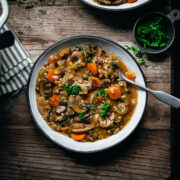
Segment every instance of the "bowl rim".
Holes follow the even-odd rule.
[[[110,145],[101,149],[85,151],[80,151],[75,149],[69,148],[60,143],[56,141],[44,131],[43,130],[38,123],[32,111],[29,94],[30,86],[31,79],[34,71],[34,69],[39,61],[43,55],[47,53],[49,49],[52,49],[58,45],[69,40],[73,40],[75,38],[93,38],[106,41],[111,43],[119,47],[125,51],[132,59],[136,64],[141,73],[142,76],[145,84],[145,86],[147,86],[146,79],[143,72],[135,58],[121,45],[109,39],[102,37],[94,35],[88,34],[80,34],[78,35],[74,35],[66,37],[58,41],[43,51],[37,59],[35,63],[34,63],[30,73],[27,85],[27,99],[30,113],[33,119],[33,120],[38,128],[47,138],[60,147],[62,147],[73,152],[87,154],[99,152],[113,147],[121,143],[129,137],[136,129],[140,123],[143,117],[147,106],[148,94],[149,93],[145,92],[145,102],[143,111],[141,115],[141,117],[139,117],[139,121],[136,125],[126,137],[122,140],[116,143]],[[52,131],[54,131],[53,129]]]
[[[110,8],[106,8],[106,6],[101,5],[99,6],[92,3],[90,3],[86,0],[81,0],[82,2],[94,8],[101,9],[99,10],[112,11],[116,12],[119,11],[126,11],[135,9],[143,6],[151,2],[153,0],[148,0],[145,2],[133,7],[124,8],[120,9],[116,8],[118,9]],[[120,6],[119,4],[118,6]]]
[[[160,12],[153,11],[151,12],[145,13],[144,15],[137,19],[137,20],[134,25],[133,30],[133,34],[134,40],[137,45],[140,49],[148,54],[155,55],[160,54],[166,51],[171,47],[173,43],[175,38],[175,34],[176,34],[174,25],[172,21],[169,17],[169,16],[165,14]],[[140,44],[136,37],[136,30],[138,26],[138,25],[146,16],[150,16],[151,15],[159,15],[163,17],[168,20],[172,27],[173,31],[173,35],[171,40],[169,44],[170,45],[168,45],[163,48],[156,51],[156,50],[154,51],[148,50],[142,46]]]

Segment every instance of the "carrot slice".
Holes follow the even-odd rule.
[[[54,95],[50,97],[49,100],[50,104],[53,106],[59,106],[60,102],[59,101],[59,96],[58,95]]]
[[[103,100],[103,98],[104,97],[100,96],[96,98],[94,102],[96,103],[101,102],[102,104]]]
[[[113,85],[109,87],[108,90],[108,95],[111,99],[115,100],[121,97],[121,91],[119,86]]]
[[[54,62],[54,61],[58,59],[59,58],[55,55],[54,55],[50,57],[48,61],[50,64]]]
[[[74,140],[79,141],[83,140],[86,136],[86,134],[71,134],[71,136]]]
[[[47,77],[49,81],[54,82],[53,76],[56,76],[60,74],[60,69],[56,68],[57,69],[50,69],[48,72]]]
[[[88,70],[92,72],[93,75],[96,75],[98,72],[98,68],[96,64],[94,63],[88,63],[87,68]]]
[[[135,73],[131,72],[125,72],[125,76],[129,79],[133,81],[135,80]]]
[[[70,66],[72,63],[72,59],[69,57],[66,61],[66,66]]]
[[[56,68],[54,71],[55,76],[56,75],[59,75],[61,71],[59,70],[61,69]]]
[[[66,127],[62,127],[61,130],[63,131],[65,131],[70,128],[67,126]]]
[[[55,69],[50,69],[48,72],[47,76],[49,81],[54,82],[53,80],[54,70]]]
[[[98,79],[100,78],[92,77],[90,79],[93,83],[94,81],[99,88],[101,85],[101,81]]]
[[[69,50],[68,49],[64,49],[60,51],[59,54],[61,57],[62,57],[69,54]]]
[[[128,3],[134,3],[138,0],[128,0]]]

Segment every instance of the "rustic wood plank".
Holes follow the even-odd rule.
[[[28,129],[18,129],[0,128],[0,139],[1,147],[0,151],[1,157],[0,174],[0,178],[4,176],[11,178],[11,176],[20,179],[25,176],[30,179],[33,177],[39,179],[43,176],[44,178],[67,179],[71,177],[73,179],[84,179],[88,178],[95,179],[111,179],[109,178],[117,179],[121,178],[126,179],[164,179],[169,176],[170,166],[168,155],[170,146],[168,142],[170,137],[169,131],[165,130],[154,131],[150,130],[143,130],[137,131],[125,142],[109,150],[102,152],[88,155],[84,154],[73,153],[56,146],[51,142],[35,127]]]

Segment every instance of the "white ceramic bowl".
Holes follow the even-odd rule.
[[[95,2],[93,1],[95,0],[80,0],[83,2],[93,7],[104,10],[111,11],[126,11],[128,10],[137,8],[148,3],[152,1],[153,0],[138,0],[137,2],[133,3],[128,3],[120,5],[113,6],[109,6],[101,5]]]
[[[104,50],[108,50],[116,55],[121,58],[121,59],[126,65],[129,69],[136,73],[136,82],[137,82],[145,86],[145,80],[142,72],[139,66],[136,61],[123,47],[116,43],[110,40],[100,37],[89,35],[78,35],[76,36],[68,37],[56,43],[43,52],[34,65],[29,79],[28,90],[28,96],[29,104],[32,115],[35,122],[44,134],[50,139],[57,144],[65,148],[73,151],[87,153],[100,151],[111,147],[121,142],[129,136],[137,126],[141,119],[145,109],[147,98],[147,93],[138,89],[138,100],[136,108],[134,113],[131,119],[128,123],[120,132],[115,135],[113,135],[106,139],[95,141],[97,142],[89,142],[81,143],[83,142],[78,142],[64,135],[53,130],[48,126],[46,122],[42,117],[38,110],[37,106],[35,89],[37,76],[40,69],[47,60],[48,60],[49,56],[54,54],[60,50],[69,47],[79,44],[93,44],[101,46]]]

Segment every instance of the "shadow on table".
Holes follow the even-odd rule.
[[[134,143],[137,142],[137,138],[139,137],[140,132],[140,128],[137,128],[126,140],[119,144],[109,149],[102,151],[99,152],[86,154],[73,152],[69,151],[70,150],[63,149],[65,154],[70,157],[75,161],[81,164],[89,166],[89,165],[96,166],[103,166],[112,163],[112,161],[116,161],[116,159],[123,159],[123,157],[127,157],[129,155],[127,155],[132,148],[132,146],[138,146],[138,144],[135,145]]]
[[[102,23],[117,29],[121,28],[122,29],[132,29],[133,26],[136,20],[142,15],[148,12],[153,11],[158,11],[168,14],[169,10],[166,8],[169,2],[169,0],[152,0],[152,2],[136,9],[132,10],[119,12],[105,11],[101,10],[91,7],[87,6],[87,11],[94,16],[97,20],[102,21]]]

